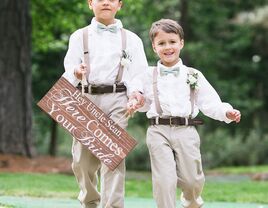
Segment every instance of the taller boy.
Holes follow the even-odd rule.
[[[131,32],[122,28],[122,22],[114,17],[121,8],[122,4],[122,0],[88,0],[89,8],[92,9],[95,16],[88,27],[79,29],[71,35],[69,43],[69,48],[64,61],[65,71],[64,75],[75,87],[81,80],[84,74],[89,84],[88,88],[85,88],[86,95],[108,115],[116,121],[125,114],[127,99],[127,94],[126,89],[131,91],[135,90],[135,86],[131,84],[131,80],[137,75],[143,72],[147,66],[147,63],[142,42],[138,36]],[[78,198],[83,208],[97,208],[101,201],[101,207],[110,208],[124,208],[124,202],[125,162],[122,162],[115,171],[110,171],[106,166],[101,164],[99,160],[78,142],[74,139],[72,150],[73,160],[72,167],[80,188],[80,193]],[[97,189],[98,177],[97,171],[100,169],[101,179],[101,197]],[[143,104],[143,97],[138,92],[136,96],[139,104]],[[128,124],[125,119],[118,124],[125,129]],[[83,50],[88,47],[88,51]]]

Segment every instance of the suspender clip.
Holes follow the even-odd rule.
[[[188,118],[185,117],[185,126],[188,126],[189,122],[188,123]]]
[[[113,84],[113,93],[117,92],[116,91],[116,84]]]
[[[159,125],[159,117],[156,117],[155,120],[155,124],[158,125]]]

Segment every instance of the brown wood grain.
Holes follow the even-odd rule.
[[[118,125],[111,119],[99,108],[91,101],[86,96],[82,96],[80,91],[71,84],[62,76],[56,83],[38,103],[38,106],[47,113],[76,139],[86,146],[89,150],[93,154],[112,170],[114,170],[128,154],[137,144],[136,140],[129,136],[127,132]]]

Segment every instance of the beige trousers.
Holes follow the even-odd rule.
[[[182,191],[181,200],[182,206],[186,208],[200,208],[203,203],[201,196],[200,197],[202,191],[205,179],[202,169],[200,149],[200,139],[195,127],[189,126],[170,127],[169,125],[156,125],[148,127],[147,136],[146,140],[150,155],[152,173],[153,189],[153,194],[158,208],[176,208],[176,191],[178,186]]]
[[[83,208],[97,208],[100,203],[102,208],[124,208],[124,192],[125,170],[125,161],[122,162],[114,171],[110,171],[106,165],[102,165],[100,161],[85,147],[81,143],[74,139],[73,142],[72,152],[73,158],[72,168],[76,178],[79,185],[80,191],[78,198]],[[106,113],[109,117],[116,121],[125,113],[126,109],[127,98],[126,93],[112,93],[100,95],[91,95],[87,94],[87,97]],[[98,183],[98,171],[100,170],[101,185],[100,187],[101,195],[99,192],[97,187]],[[123,119],[119,124],[123,128],[127,127],[127,119]]]

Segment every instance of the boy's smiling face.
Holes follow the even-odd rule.
[[[114,19],[117,12],[121,8],[122,4],[122,1],[116,0],[88,0],[89,8],[93,10],[95,16],[97,21],[105,25],[113,24],[114,23]]]
[[[168,67],[174,66],[179,60],[180,50],[183,48],[184,44],[184,40],[180,38],[179,34],[173,33],[167,33],[162,30],[159,30],[152,43],[153,48],[154,52],[158,55],[160,59],[162,64]]]

